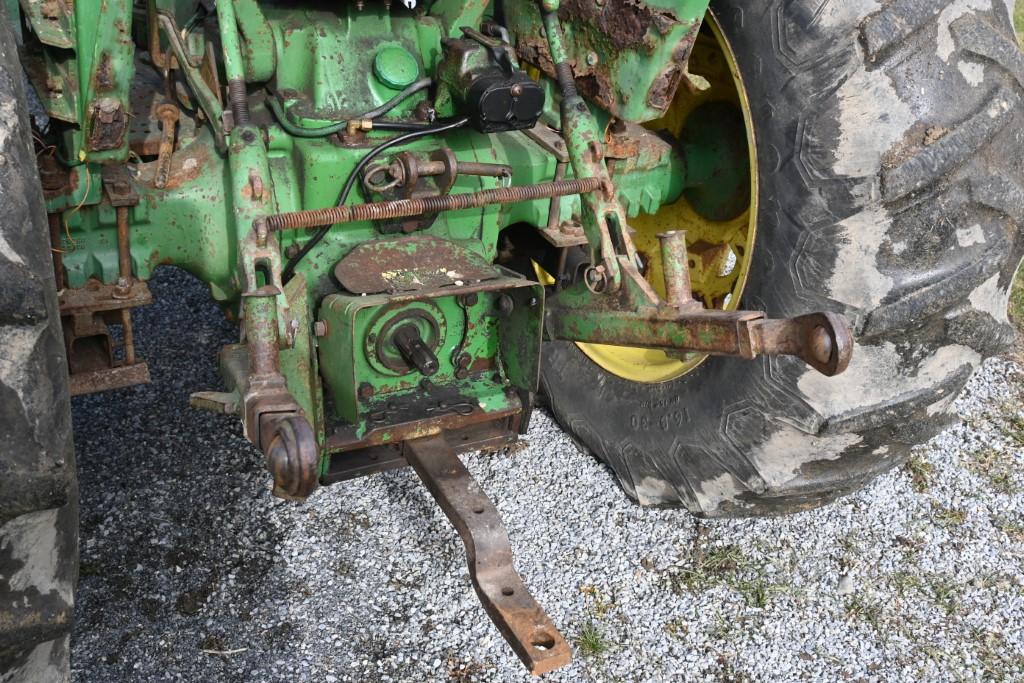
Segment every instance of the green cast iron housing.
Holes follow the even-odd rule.
[[[132,274],[146,280],[160,264],[178,265],[208,283],[213,298],[246,322],[247,342],[258,329],[276,330],[280,367],[288,389],[310,421],[321,444],[338,429],[365,436],[386,400],[417,392],[418,376],[383,366],[372,347],[382,311],[429,309],[439,323],[439,370],[430,380],[486,411],[507,409],[515,392],[535,390],[544,294],[504,272],[495,275],[536,304],[517,306],[512,317],[500,315],[500,291],[481,292],[471,306],[451,295],[406,302],[391,291],[358,296],[342,290],[331,270],[358,245],[396,238],[371,221],[337,224],[302,261],[287,286],[270,277],[311,236],[308,230],[287,230],[272,236],[267,248],[254,233],[254,222],[272,213],[333,207],[346,180],[369,150],[395,133],[372,129],[322,138],[289,133],[358,119],[421,78],[434,78],[436,89],[414,92],[382,117],[388,120],[411,120],[419,108],[434,105],[439,117],[457,116],[456,66],[444,64],[445,41],[492,18],[493,6],[486,2],[426,2],[413,12],[345,2],[329,7],[249,0],[218,2],[219,20],[188,0],[154,0],[148,12],[134,11],[129,1],[77,2],[68,13],[62,3],[8,2],[9,13],[20,17],[28,67],[47,88],[38,93],[51,122],[47,140],[60,163],[70,168],[65,189],[48,194],[48,210],[61,216],[63,261],[69,287],[118,280],[116,212],[103,191],[108,166],[124,163],[137,201],[129,210]],[[651,31],[607,40],[580,27],[568,31],[566,50],[596,83],[588,103],[598,129],[647,121],[663,113],[682,75],[680,69],[708,2],[647,2]],[[386,163],[399,151],[421,155],[448,147],[457,161],[508,165],[511,178],[458,175],[449,190],[452,194],[551,181],[564,158],[523,130],[484,135],[466,128],[414,141],[380,157]],[[650,143],[611,164],[619,200],[629,216],[653,212],[680,197],[689,179],[713,177],[718,155],[661,141],[652,134]],[[518,223],[544,228],[554,207],[553,225],[582,220],[579,196],[442,212],[415,233],[448,241],[469,258],[496,261],[501,230]],[[560,128],[558,90],[546,73],[550,66],[536,5],[524,0],[502,3],[513,45],[523,54],[534,54],[547,97],[541,128]],[[165,61],[177,60],[176,99],[182,110],[168,183],[158,187],[155,152],[142,143],[158,139],[162,131],[153,111],[165,98],[149,47],[156,45]],[[224,85],[245,80],[250,122],[228,120]],[[154,27],[154,18],[179,27],[180,46]],[[348,204],[383,199],[357,185]],[[456,351],[470,356],[469,373],[460,373]],[[282,122],[267,104],[273,100],[287,121]],[[316,320],[327,329],[321,337],[312,333]]]

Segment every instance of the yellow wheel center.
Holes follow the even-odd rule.
[[[700,215],[685,197],[653,214],[634,217],[630,222],[636,246],[647,265],[645,277],[660,294],[665,295],[657,233],[669,230],[686,229],[693,296],[704,303],[705,308],[736,310],[748,276],[755,239],[757,208],[757,172],[753,125],[749,104],[733,54],[713,15],[708,12],[689,60],[690,85],[684,82],[665,116],[647,125],[654,130],[669,130],[679,139],[689,117],[697,108],[710,103],[723,103],[741,110],[745,126],[750,168],[750,199],[748,207],[739,216],[725,221],[711,220]],[[694,369],[708,357],[702,354],[668,352],[643,348],[578,343],[579,348],[593,361],[609,372],[628,380],[649,383],[670,381]]]

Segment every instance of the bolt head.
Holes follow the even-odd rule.
[[[155,112],[158,119],[164,122],[176,122],[179,118],[179,110],[177,106],[169,103],[163,103],[157,107],[156,112]]]

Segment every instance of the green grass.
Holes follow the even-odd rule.
[[[855,594],[847,598],[845,607],[847,616],[856,620],[862,621],[868,624],[876,631],[881,632],[883,623],[884,611],[880,603],[869,600],[864,596],[859,594]]]
[[[1024,4],[1018,2],[1014,14],[1014,22],[1018,36],[1019,41],[1024,45]]]
[[[610,649],[611,645],[599,628],[594,622],[588,621],[581,626],[577,640],[577,646],[580,653],[586,657],[601,657]]]
[[[946,528],[963,525],[966,520],[966,512],[958,508],[948,508],[935,504],[933,508],[932,516],[935,522]]]
[[[1015,413],[1016,407],[1012,404],[1008,404],[1002,408],[1001,414],[1004,424],[998,428],[1003,437],[1014,445],[1024,448],[1024,419]],[[1019,319],[1019,323],[1024,323],[1024,319]]]
[[[697,551],[691,565],[680,569],[671,576],[672,585],[676,592],[691,591],[703,591],[721,583],[726,583],[741,568],[748,563],[737,545],[725,545],[711,548],[705,552]]]
[[[928,577],[928,587],[930,590],[930,596],[935,604],[944,610],[948,615],[952,615],[956,611],[959,601],[959,586],[952,577],[941,575],[932,575]]]
[[[906,463],[904,467],[910,476],[912,488],[918,493],[923,493],[929,489],[934,471],[934,465],[918,455],[913,455]]]
[[[689,565],[670,571],[669,578],[672,590],[679,594],[686,592],[702,592],[718,586],[724,586],[738,593],[744,600],[747,606],[760,609],[766,607],[774,595],[781,593],[794,593],[792,587],[768,582],[764,577],[765,567],[753,561],[742,553],[738,546],[732,544],[696,550]]]
[[[1015,463],[1012,457],[1007,454],[989,449],[972,454],[966,464],[971,471],[987,480],[991,488],[998,493],[1006,495],[1012,495],[1016,493],[1018,488],[1014,479]]]

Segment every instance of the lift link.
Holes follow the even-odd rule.
[[[461,462],[443,434],[406,441],[405,457],[462,538],[465,547],[471,579],[480,601],[503,636],[533,675],[540,675],[569,664],[571,658],[571,650],[563,637],[540,606],[530,594],[513,565],[512,552],[507,533],[497,510]]]
[[[812,313],[787,319],[768,319],[764,312],[707,310],[697,301],[692,299],[686,258],[679,254],[681,239],[667,234],[662,240],[668,301],[662,300],[628,259],[620,257],[623,285],[617,293],[610,295],[595,295],[585,280],[563,290],[548,300],[545,315],[545,335],[550,339],[723,355],[752,359],[760,355],[788,355],[797,357],[821,373],[831,377],[847,369],[853,352],[853,335],[848,321],[841,315],[829,312]]]
[[[600,190],[581,196],[583,229],[590,249],[591,263],[596,264],[591,271],[591,277],[596,279],[594,291],[616,292],[623,282],[619,267],[620,256],[624,256],[632,263],[636,262],[637,254],[627,229],[626,215],[617,199],[615,188],[605,163],[603,136],[591,111],[577,90],[567,48],[558,15],[559,0],[542,0],[540,7],[550,52],[562,97],[560,112],[562,135],[574,174],[579,179],[596,180]]]

